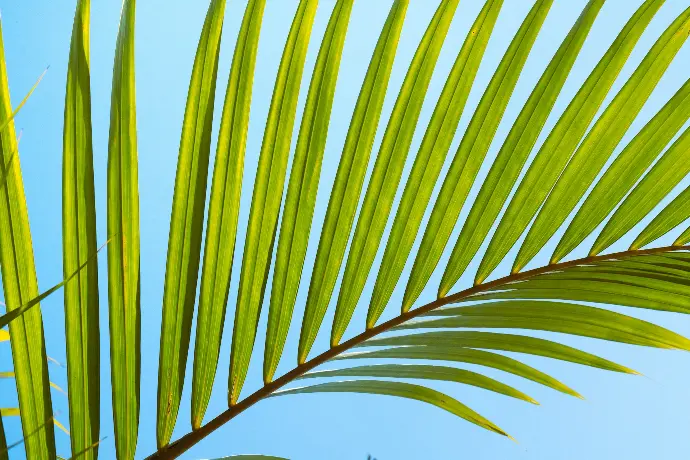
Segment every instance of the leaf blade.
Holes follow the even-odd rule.
[[[324,36],[313,73],[289,181],[279,239],[272,287],[265,346],[263,377],[266,384],[272,380],[282,354],[292,318],[308,244],[329,124],[344,42],[354,0],[339,0],[335,5]]]
[[[389,235],[367,315],[367,328],[373,327],[385,308],[401,275],[410,253],[421,224],[424,212],[427,206],[456,131],[477,72],[503,2],[499,1],[487,1],[470,30],[459,53],[439,99],[421,145],[417,154]]]
[[[192,387],[192,426],[195,430],[200,427],[209,402],[217,369],[229,291],[236,240],[246,145],[250,114],[253,83],[258,45],[266,0],[254,0],[247,5],[238,38],[227,88],[220,129],[209,204],[197,323],[196,341],[194,355]]]
[[[572,100],[531,163],[508,206],[498,226],[480,263],[475,279],[475,285],[480,284],[490,275],[517,241],[532,220],[580,141],[637,42],[651,20],[663,3],[663,0],[647,0],[630,19]]]
[[[306,54],[309,42],[318,0],[302,0],[299,4],[285,47],[277,77],[262,146],[254,189],[241,270],[233,333],[229,382],[229,401],[232,406],[237,402],[247,373],[256,335],[256,329],[270,266],[283,191],[297,103]],[[280,191],[281,200],[277,200],[270,192]]]
[[[313,371],[302,376],[298,380],[314,378],[345,377],[374,377],[389,378],[424,379],[453,382],[471,385],[538,405],[534,399],[512,387],[478,373],[466,370],[443,366],[429,365],[418,365],[406,364],[402,365],[388,364],[380,364],[376,365],[352,367],[350,368]]]
[[[0,134],[0,175],[6,178],[0,189],[0,267],[7,310],[9,314],[28,300],[38,295],[38,288],[28,215],[19,159],[14,157],[17,151],[14,123],[10,122]],[[40,308],[29,312],[10,324],[11,344],[19,404],[22,410],[21,418],[24,435],[36,432],[25,444],[27,458],[56,458],[53,430],[40,430],[46,419],[53,417],[41,314]],[[2,29],[0,25],[0,119],[8,119],[12,111],[9,92]]]
[[[369,160],[388,85],[400,35],[405,18],[409,0],[396,0],[391,9],[380,35],[358,98],[331,194],[322,230],[311,280],[300,335],[298,350],[298,364],[305,362],[321,326],[337,280],[349,238],[362,189],[365,174]]]
[[[553,0],[541,0],[535,3],[525,18],[498,66],[474,113],[446,176],[434,206],[415,260],[403,299],[402,311],[407,312],[418,298],[439,262],[456,224],[463,206],[496,133],[523,67],[552,4]]]
[[[360,212],[350,248],[336,307],[335,316],[331,332],[331,346],[337,345],[345,332],[360,298],[383,234],[409,151],[414,131],[437,60],[458,4],[458,0],[443,0],[438,7],[417,49],[410,65],[387,126]]]
[[[296,394],[331,392],[363,393],[395,396],[429,403],[490,431],[509,437],[507,433],[468,407],[456,400],[435,390],[417,385],[400,382],[393,382],[369,380],[361,380],[357,381],[348,381],[324,383],[311,386],[284,390],[274,393],[272,397]]]
[[[537,255],[540,250],[556,232],[589,188],[638,114],[690,33],[690,7],[684,12],[666,30],[653,46],[633,74],[596,122],[575,152],[548,196],[519,251],[513,266],[513,272],[518,272]],[[618,157],[627,162],[629,151]],[[689,111],[682,116],[686,119],[690,115]],[[676,121],[678,128],[685,122]],[[670,141],[672,135],[666,138],[666,142]]]
[[[158,385],[157,426],[157,443],[159,448],[169,443],[176,421],[180,403],[186,365],[197,284],[205,203],[216,81],[225,6],[225,0],[211,0],[202,31],[194,62],[185,112],[179,152],[171,217],[163,301],[163,317],[161,332]]]
[[[127,0],[123,3],[116,47],[116,55],[113,67],[113,75],[107,175],[107,231],[112,241],[108,248],[108,286],[110,350],[113,421],[116,454],[121,459],[133,459],[136,452],[139,418],[140,376],[141,372],[140,355],[140,246],[139,223],[137,132],[135,76],[135,34],[136,0]],[[95,438],[92,443],[74,451],[96,456],[99,440]]]

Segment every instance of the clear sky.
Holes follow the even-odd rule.
[[[244,453],[262,453],[302,460],[360,460],[371,454],[380,460],[444,459],[678,459],[690,456],[690,354],[656,350],[557,336],[557,340],[597,353],[642,372],[644,377],[622,376],[536,357],[523,357],[524,361],[548,372],[586,396],[583,402],[499,371],[481,370],[532,395],[542,406],[535,406],[467,386],[430,383],[482,413],[514,436],[519,444],[485,431],[436,408],[395,398],[358,395],[308,395],[272,399],[258,404],[190,451],[184,458],[212,458]],[[169,221],[181,123],[193,59],[208,0],[139,0],[137,18],[137,70],[142,256],[142,396],[138,458],[155,450],[156,382],[162,294]],[[17,120],[17,128],[23,130],[20,150],[41,289],[45,289],[61,280],[61,153],[65,79],[72,19],[76,0],[0,0],[12,98],[16,105],[48,65],[48,74]],[[301,318],[318,237],[350,118],[368,62],[392,0],[357,0],[345,46],[314,220],[314,229],[294,317]],[[92,0],[92,73],[94,145],[99,242],[105,241],[106,160],[112,66],[120,0]],[[263,130],[279,60],[297,0],[268,0],[259,50],[249,136],[238,240],[241,249]],[[587,0],[556,0],[530,55],[488,157],[495,156],[512,123],[540,75]],[[546,127],[551,127],[612,40],[642,0],[609,0],[602,10]],[[453,144],[454,153],[472,112],[501,57],[533,1],[506,0]],[[430,87],[412,147],[416,151],[452,63],[483,2],[479,0],[461,0]],[[407,67],[439,0],[411,0],[375,149],[378,145]],[[101,255],[102,404],[102,459],[114,458],[107,327],[106,254]],[[624,145],[690,76],[690,47],[686,43],[626,137]],[[690,4],[687,0],[668,0],[643,36],[613,89],[614,95],[667,25]],[[65,363],[62,296],[59,292],[42,304],[49,355]],[[217,95],[222,102],[235,40],[246,1],[228,0]],[[209,416],[225,409],[231,328],[228,322]],[[335,0],[320,1],[298,114],[299,118],[318,47]],[[618,309],[690,336],[690,321],[680,315]],[[260,386],[265,310],[244,395]],[[174,438],[190,431],[190,388],[187,384]],[[348,336],[363,329],[366,302],[376,279],[371,275]],[[295,362],[299,327],[293,327],[279,373],[289,370]],[[16,405],[12,382],[0,381],[0,406]],[[56,392],[52,395],[60,420],[67,421],[67,397]],[[50,365],[51,379],[66,388],[66,368]],[[233,318],[239,269],[236,263],[227,317]],[[10,443],[21,436],[18,420],[5,419]],[[405,287],[399,284],[386,316],[395,315]],[[57,431],[58,454],[69,456],[69,438]],[[9,345],[0,346],[0,370],[10,367]],[[438,271],[422,300],[431,300],[441,276]],[[557,241],[553,239],[535,262],[543,265]],[[325,327],[315,346],[321,351],[328,345]],[[478,263],[476,259],[460,283],[467,285]],[[332,308],[324,323],[330,326]],[[21,459],[21,448],[11,452]],[[479,183],[488,170],[480,171]],[[623,248],[629,239],[614,248]]]

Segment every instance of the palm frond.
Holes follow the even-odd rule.
[[[269,397],[323,393],[383,394],[430,404],[504,437],[507,433],[464,403],[427,386],[439,381],[470,385],[537,405],[535,398],[483,373],[485,368],[512,374],[565,394],[581,398],[575,388],[511,355],[537,356],[623,374],[638,374],[631,367],[561,342],[562,335],[663,349],[690,351],[690,341],[674,331],[607,308],[611,306],[690,314],[690,229],[685,229],[670,246],[665,237],[688,221],[690,130],[690,79],[681,86],[636,134],[630,132],[690,35],[690,8],[680,12],[660,35],[616,93],[611,90],[664,1],[646,0],[635,11],[570,100],[560,100],[592,30],[599,25],[604,0],[589,0],[543,70],[514,121],[505,115],[555,1],[534,0],[498,63],[476,107],[467,105],[471,91],[479,91],[478,75],[502,12],[503,0],[486,0],[465,37],[437,101],[427,96],[443,48],[456,46],[448,38],[459,0],[439,0],[398,92],[388,91],[410,0],[394,0],[375,46],[340,155],[313,266],[297,348],[297,366],[281,376],[278,371],[291,328],[315,227],[313,223],[321,179],[343,54],[346,46],[354,0],[336,0],[319,43],[312,36],[319,0],[299,0],[278,69],[254,183],[241,266],[233,267],[240,215],[240,202],[256,68],[266,0],[248,0],[236,42],[221,119],[207,218],[191,394],[191,432],[170,443],[182,399],[200,262],[216,85],[226,1],[211,0],[194,61],[183,125],[173,200],[163,300],[157,407],[157,451],[149,458],[175,458],[255,404]],[[89,87],[89,0],[78,0],[73,32],[65,116],[65,186],[64,195],[65,281],[38,295],[13,122],[10,102],[4,61],[0,54],[0,262],[8,310],[0,319],[0,340],[11,342],[20,408],[1,415],[21,415],[28,458],[55,458],[51,406],[39,302],[65,284],[72,451],[96,459],[98,442],[98,300],[95,255],[95,221]],[[124,0],[114,64],[108,170],[109,297],[113,406],[117,459],[134,458],[139,427],[140,341],[139,219],[134,52],[135,0]],[[240,271],[231,345],[227,409],[204,423],[215,382],[233,268]],[[269,304],[263,355],[263,385],[242,399],[266,298]],[[318,48],[293,156],[291,149],[309,47]],[[335,303],[329,348],[310,356],[332,299]],[[413,159],[408,160],[426,103],[435,107]],[[366,308],[366,321],[354,336],[346,336],[358,308]],[[369,303],[362,300],[379,252],[382,258]],[[525,270],[552,242],[556,245],[548,264]],[[383,135],[362,197],[377,130]],[[399,288],[403,295],[396,314],[382,321]],[[499,127],[510,123],[507,138],[493,153]],[[460,232],[445,266],[440,266],[456,228]],[[389,119],[381,120],[385,98],[395,101]],[[437,289],[438,297],[419,306],[427,289]],[[451,293],[467,274],[475,283]],[[0,460],[7,449],[0,424]],[[595,241],[588,254],[580,252],[588,241]],[[500,273],[504,261],[512,266],[510,273]],[[457,137],[460,147],[451,155],[451,145]],[[458,133],[463,116],[470,124]],[[555,116],[558,101],[566,110]],[[630,238],[629,250],[617,247]],[[477,273],[466,273],[476,260]]]

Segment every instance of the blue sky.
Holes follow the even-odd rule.
[[[629,377],[535,357],[524,357],[524,361],[554,375],[587,397],[583,402],[493,370],[481,370],[528,393],[542,404],[537,407],[477,389],[451,384],[432,384],[479,411],[517,438],[518,444],[478,428],[433,407],[392,398],[356,395],[308,395],[272,399],[258,404],[190,451],[185,458],[211,458],[244,453],[264,453],[296,459],[364,459],[369,452],[380,460],[433,459],[683,459],[690,450],[690,394],[686,389],[690,373],[690,354],[652,350],[550,334],[561,341],[625,364],[643,373],[645,377]],[[192,62],[208,1],[139,0],[137,18],[137,72],[142,252],[142,399],[138,458],[155,450],[156,381],[163,282],[170,211],[180,131]],[[17,128],[23,130],[20,151],[41,289],[46,289],[61,279],[61,170],[62,116],[68,51],[75,0],[0,0],[12,98],[16,105],[47,66],[51,68],[33,97],[17,118]],[[294,317],[301,317],[320,229],[350,118],[368,62],[392,0],[356,0],[336,94],[309,251]],[[105,192],[111,73],[120,6],[119,0],[92,0],[92,71],[94,146],[99,241],[105,241]],[[274,80],[296,0],[268,0],[259,50],[247,152],[238,241],[243,241],[256,165]],[[494,156],[545,66],[587,1],[583,0],[556,0],[530,55],[488,156]],[[550,128],[641,0],[609,0],[602,10],[545,128]],[[451,151],[455,151],[472,112],[511,39],[533,2],[506,0],[477,77]],[[411,150],[417,149],[447,75],[468,30],[483,2],[476,0],[461,0],[428,93]],[[375,152],[410,60],[439,0],[411,0],[376,143]],[[685,44],[624,140],[624,145],[690,76],[690,46]],[[108,357],[106,269],[105,254],[101,259],[102,403],[102,459],[113,458]],[[643,36],[606,101],[616,93],[663,30],[688,4],[688,0],[668,0]],[[49,355],[65,363],[62,297],[59,292],[42,304]],[[228,0],[217,95],[223,99],[234,43],[246,1]],[[298,113],[299,120],[318,47],[335,0],[320,1]],[[231,327],[227,323],[210,416],[225,409]],[[680,315],[618,309],[690,336],[690,321]],[[265,310],[244,395],[260,386]],[[293,327],[278,373],[288,371],[295,363],[298,328]],[[365,304],[376,278],[371,275],[348,336],[357,333],[364,326]],[[189,431],[189,390],[187,384],[174,438]],[[0,381],[0,406],[16,404],[12,382]],[[239,269],[236,262],[227,317],[233,318]],[[66,388],[66,368],[50,365],[51,379]],[[55,409],[67,421],[67,397],[54,393]],[[21,436],[18,420],[5,421],[10,443]],[[59,454],[68,456],[70,440],[59,431],[56,435]],[[386,316],[395,315],[405,287],[397,288]],[[441,276],[438,272],[420,302],[432,299]],[[0,346],[1,370],[11,365],[8,345]],[[534,263],[543,264],[558,240],[552,240]],[[329,342],[325,327],[314,348],[323,350]],[[460,285],[467,285],[478,263],[475,259]],[[625,248],[628,238],[613,249]],[[330,326],[332,309],[324,322]]]

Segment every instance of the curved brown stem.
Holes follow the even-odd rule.
[[[663,253],[689,249],[689,246],[667,246],[643,250],[632,250],[596,256],[591,256],[570,261],[554,264],[507,276],[496,280],[472,287],[446,297],[438,299],[419,308],[411,310],[366,331],[334,347],[298,366],[274,381],[265,385],[251,395],[232,406],[200,428],[185,435],[176,441],[154,453],[147,459],[175,459],[213,432],[258,402],[264,399],[304,374],[344,352],[411,319],[415,318],[442,306],[458,302],[476,294],[510,283],[527,279],[548,272],[591,263],[616,259],[628,256]]]

